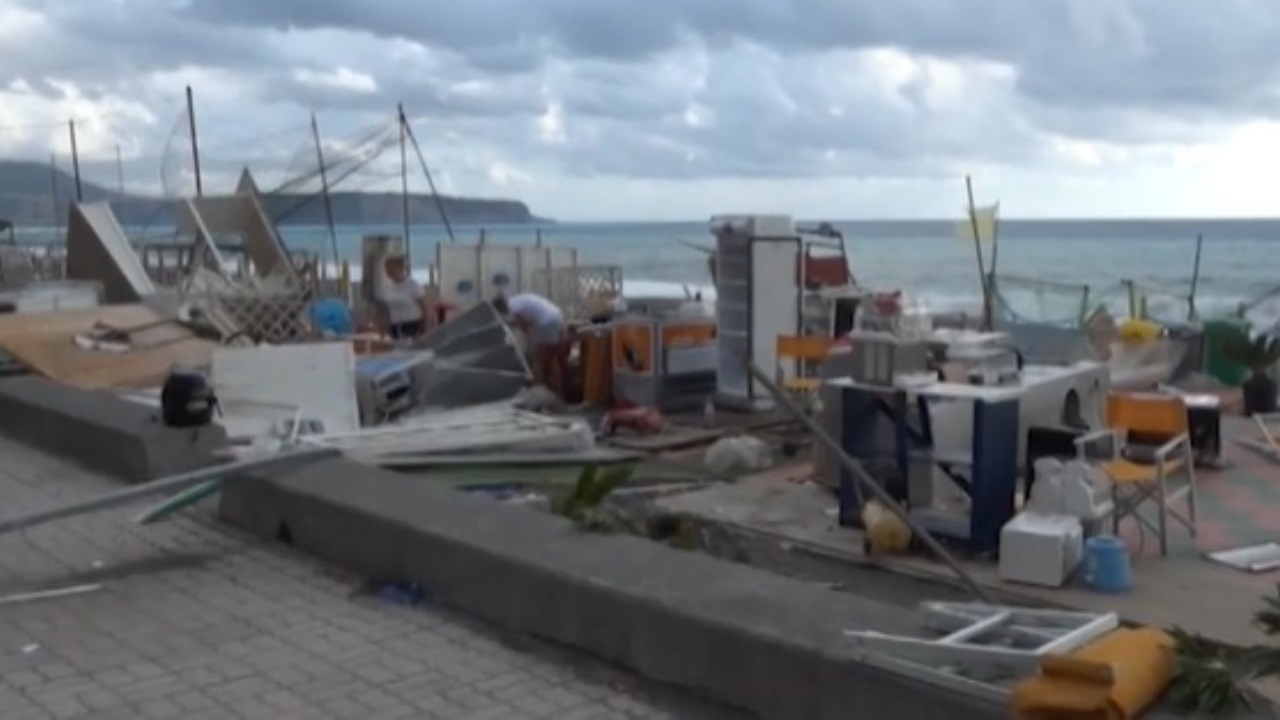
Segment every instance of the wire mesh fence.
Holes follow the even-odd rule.
[[[996,309],[1011,320],[1059,325],[1077,325],[1085,320],[1091,309],[1091,289],[1087,284],[1067,283],[1015,275],[997,274],[993,279],[993,293]]]
[[[619,265],[576,265],[568,267],[538,269],[534,276],[534,288],[562,309],[568,318],[585,319],[608,310],[613,300],[622,296],[623,272]]]

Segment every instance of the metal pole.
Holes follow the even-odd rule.
[[[152,496],[177,492],[212,479],[221,478],[224,482],[242,477],[249,471],[259,471],[289,463],[304,461],[311,462],[339,454],[332,448],[309,447],[304,449],[287,451],[260,458],[255,458],[192,471],[105,493],[96,497],[9,518],[0,521],[0,535],[26,529],[57,520],[121,506]]]
[[[988,604],[995,604],[991,596],[927,530],[914,521],[906,511],[862,467],[859,462],[852,457],[811,417],[806,413],[765,373],[749,361],[746,366],[750,374],[765,388],[778,404],[784,408],[809,431],[818,442],[834,455],[857,482],[911,529],[915,536],[940,560],[949,567],[959,580],[981,601]]]
[[[121,149],[119,143],[115,147],[115,151],[118,180],[118,191],[122,197],[125,193],[124,174]]]
[[[336,234],[333,212],[321,139],[318,127],[318,121],[314,111],[311,115],[311,127],[319,169],[319,175],[321,182],[322,199],[330,238],[332,258],[335,272],[340,272],[341,262]]]
[[[1201,266],[1202,252],[1204,237],[1202,233],[1197,235],[1195,250],[1192,280],[1188,298],[1188,319],[1192,321],[1196,320],[1198,315],[1196,307],[1196,299],[1201,271]]]
[[[58,170],[57,165],[56,154],[50,154],[50,187],[51,195],[50,197],[55,229],[58,237],[61,237],[61,218],[59,214]]]
[[[990,330],[992,322],[992,301],[981,243],[980,231],[976,213],[976,208],[971,177],[966,175],[965,180],[969,212],[970,225],[973,235],[973,241],[983,294],[983,330]]]
[[[193,93],[191,86],[186,86],[185,92],[186,98],[187,115],[191,149],[192,155],[196,197],[202,197],[202,176],[195,115]]]
[[[407,168],[407,129],[408,125],[402,104],[398,104],[397,113],[399,129],[402,201],[402,226],[404,238],[406,263],[411,274],[412,270],[410,230],[410,203],[408,191]]]
[[[73,167],[73,171],[76,195],[76,202],[83,202],[81,174],[78,155],[77,136],[74,120],[68,120],[68,126]]]

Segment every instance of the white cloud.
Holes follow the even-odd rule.
[[[397,102],[415,117],[415,132],[442,188],[465,194],[519,196],[541,214],[556,217],[699,217],[725,209],[777,210],[812,216],[950,216],[963,194],[960,176],[970,174],[1013,215],[1256,214],[1268,212],[1280,148],[1280,64],[1273,62],[1280,15],[1274,0],[1234,0],[1207,11],[1194,0],[969,0],[737,0],[733,3],[617,0],[606,11],[575,0],[469,0],[418,13],[397,0],[367,0],[362,3],[224,0],[0,0],[0,155],[42,160],[67,151],[66,119],[75,118],[88,179],[113,186],[119,145],[131,187],[160,189],[161,166],[175,179],[191,171],[182,90],[194,87],[202,161],[211,186],[231,183],[241,164],[252,164],[265,187],[306,173],[315,155],[307,119],[316,111],[328,149],[355,143],[393,122]],[[398,152],[354,184],[395,188]]]
[[[322,90],[330,89],[360,94],[372,94],[378,92],[378,84],[375,78],[368,74],[352,70],[346,67],[338,67],[328,71],[321,71],[305,68],[301,68],[294,71],[294,78],[302,85]]]

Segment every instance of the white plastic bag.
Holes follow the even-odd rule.
[[[772,452],[768,444],[757,438],[747,435],[721,438],[708,447],[704,455],[704,465],[708,470],[721,475],[730,475],[767,469],[773,462]]]
[[[1063,464],[1060,460],[1053,458],[1042,458],[1035,461],[1034,465],[1036,481],[1032,487],[1030,497],[1024,510],[1037,514],[1048,515],[1060,514],[1063,499],[1061,487],[1064,470]]]

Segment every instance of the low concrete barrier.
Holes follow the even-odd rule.
[[[911,632],[919,619],[912,609],[893,606],[631,537],[582,533],[560,518],[432,486],[428,480],[410,478],[336,459],[228,485],[221,496],[221,518],[263,538],[288,537],[297,548],[369,578],[420,582],[435,602],[451,606],[507,629],[574,647],[631,669],[648,678],[678,686],[763,717],[785,720],[944,717],[953,720],[1006,718],[1005,709],[857,661],[843,635],[846,629],[872,628],[887,632]]]
[[[159,422],[156,410],[120,398],[110,393],[81,390],[36,376],[0,378],[0,433],[22,443],[127,482],[139,482],[206,466],[212,463],[211,450],[226,445],[227,435],[221,427],[213,426],[197,429],[177,429],[166,427]]]

